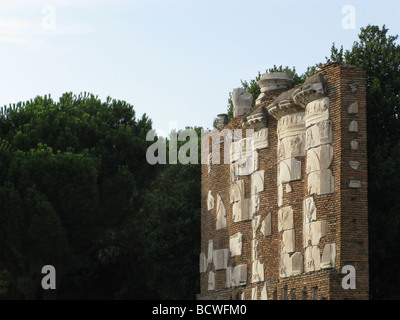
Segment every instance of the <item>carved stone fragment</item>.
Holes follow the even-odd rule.
[[[207,262],[209,264],[213,263],[212,262],[213,256],[213,240],[209,240],[208,245]]]
[[[310,244],[313,246],[319,245],[319,243],[322,237],[326,236],[327,230],[327,221],[325,220],[319,220],[317,221],[313,221],[309,223],[304,224],[303,227],[303,243],[304,247],[306,247]]]
[[[244,181],[242,180],[237,180],[236,182],[231,185],[230,192],[230,203],[233,203],[241,200],[244,199]]]
[[[360,163],[359,161],[349,161],[349,164],[352,169],[357,170],[358,170]]]
[[[252,272],[251,283],[259,282],[264,281],[264,266],[259,260],[255,260],[252,264]]]
[[[284,184],[280,183],[277,188],[277,199],[278,205],[280,208],[283,204],[283,185]]]
[[[291,261],[292,268],[291,275],[299,275],[303,273],[304,267],[303,256],[300,252],[296,252],[290,257]]]
[[[323,169],[328,169],[330,166],[333,159],[333,147],[331,144],[327,144],[318,147],[307,150],[307,161],[306,172],[309,173],[315,171],[319,171]]]
[[[240,286],[241,285],[245,285],[247,282],[247,264],[242,264],[234,267],[232,273],[232,287]]]
[[[252,242],[252,261],[254,261],[258,259],[258,241],[257,239],[253,239]]]
[[[232,91],[233,112],[233,116],[236,117],[244,114],[251,110],[252,106],[253,99],[252,95],[243,88],[237,88]]]
[[[324,97],[324,84],[319,80],[321,79],[311,79],[311,77],[306,80],[311,80],[309,81],[314,83],[309,83],[305,82],[300,88],[296,89],[293,93],[293,99],[297,105],[298,104],[299,104],[304,107],[305,106],[309,103],[313,101]],[[315,76],[319,76],[321,75],[317,75]],[[312,80],[316,80],[315,82]]]
[[[231,267],[227,267],[226,270],[226,277],[225,288],[230,288],[232,285],[232,278],[233,268]]]
[[[305,134],[299,134],[301,135],[297,135],[284,138],[278,141],[278,160],[282,160],[284,159],[291,158],[299,156],[304,156],[305,154]]]
[[[257,215],[253,217],[252,222],[253,238],[253,240],[256,236],[256,232],[258,229],[260,225],[261,220],[261,216],[259,215]]]
[[[305,119],[304,121],[305,113],[303,112],[298,112],[296,113],[295,113],[283,116],[278,120],[277,129],[277,131],[279,139],[283,139],[283,138],[291,136],[300,135],[304,133],[305,125]]]
[[[350,142],[351,146],[351,150],[358,150],[359,146],[359,141],[353,140]]]
[[[319,195],[333,193],[334,191],[334,178],[330,169],[322,169],[319,171],[315,171],[308,174],[308,180],[307,178],[308,188],[308,192],[310,195],[315,194]]]
[[[264,184],[265,170],[261,170],[261,171],[254,172],[251,177],[251,194],[255,194],[264,191]]]
[[[271,221],[272,216],[271,213],[268,213],[266,217],[263,221],[261,226],[261,230],[260,230],[265,237],[270,236],[272,233],[272,228],[271,223],[272,225],[272,219]]]
[[[349,183],[349,188],[354,188],[356,189],[361,188],[362,184],[361,185],[361,181],[357,180],[350,180]]]
[[[207,200],[207,205],[208,211],[214,209],[214,198],[211,193],[211,190],[209,190]]]
[[[316,123],[318,124],[313,125],[306,129],[306,149],[319,146],[325,144],[331,144],[332,142],[332,122],[329,120],[325,120],[327,121],[323,121]]]
[[[268,294],[267,290],[268,286],[267,287],[267,282],[268,281],[264,282],[263,288],[261,290],[261,299],[259,300],[268,300]]]
[[[287,206],[280,209],[279,208],[278,215],[278,229],[279,233],[280,231],[289,230],[294,228],[293,215],[293,210],[291,206]]]
[[[253,146],[254,150],[258,150],[263,149],[268,147],[268,128],[263,128],[258,131],[255,132],[252,137],[253,137]]]
[[[200,273],[203,273],[207,271],[207,258],[205,254],[204,253],[200,253],[200,262],[199,260]]]
[[[316,220],[316,216],[317,210],[313,197],[309,197],[303,200],[303,224],[306,224]]]
[[[335,267],[336,253],[336,244],[334,243],[330,244],[326,244],[324,247],[324,248],[321,260],[321,267],[322,269],[333,268]]]
[[[217,197],[217,206],[216,211],[217,209],[217,214],[216,229],[218,230],[224,228],[226,228],[227,224],[226,223],[226,211],[225,206],[221,197],[218,192]]]
[[[305,272],[310,272],[317,271],[321,269],[320,264],[320,250],[318,246],[311,246],[306,248],[305,253]]]
[[[279,72],[274,72],[270,73],[266,73],[261,75],[259,80],[258,81],[259,86],[262,93],[268,92],[272,90],[283,89],[287,89],[292,87],[294,82],[291,75],[287,73]]]
[[[230,147],[231,160],[232,162],[237,161],[241,158],[242,150],[242,140],[240,139],[237,141],[232,141]]]
[[[252,289],[251,296],[251,300],[258,300],[257,293],[257,287],[253,287]]]
[[[279,162],[278,169],[278,184],[280,184],[301,179],[301,161],[299,161],[294,158],[290,158],[288,159],[282,160]]]
[[[325,97],[323,97],[323,98],[315,100],[307,104],[305,111],[305,123],[306,127],[308,127],[312,125],[322,121],[329,120],[329,98]]]
[[[289,230],[287,230],[283,231],[282,235],[281,252],[282,254],[287,253],[293,253],[295,249],[295,230],[293,229]]]
[[[239,232],[235,234],[231,236],[230,235],[230,239],[229,244],[231,257],[238,256],[242,254],[242,234],[243,233]]]
[[[358,132],[358,122],[355,120],[351,121],[351,122],[349,126],[349,132]]]
[[[211,271],[209,272],[208,283],[208,290],[211,291],[215,290],[215,275],[213,271]]]
[[[229,249],[219,249],[213,251],[213,260],[215,268],[215,270],[226,269],[229,257]]]
[[[359,110],[358,102],[355,102],[351,104],[348,108],[348,114],[356,114],[360,111]]]
[[[290,276],[292,271],[291,260],[289,255],[288,253],[286,254],[281,254],[280,259],[280,266],[279,271],[280,277],[286,277]]]

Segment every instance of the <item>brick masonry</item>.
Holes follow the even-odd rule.
[[[268,147],[258,151],[259,170],[264,170],[264,191],[260,192],[260,208],[258,213],[262,221],[271,213],[271,234],[266,236],[258,230],[255,235],[258,242],[258,259],[264,266],[264,280],[252,284],[252,246],[253,232],[251,220],[234,222],[232,218],[232,205],[230,201],[230,164],[223,164],[225,145],[223,141],[218,145],[222,159],[221,164],[212,164],[210,172],[208,164],[202,164],[202,180],[201,253],[207,257],[208,253],[209,240],[213,240],[213,250],[229,249],[229,238],[238,232],[242,233],[242,253],[233,257],[229,254],[227,266],[247,265],[247,282],[243,285],[226,288],[227,271],[225,267],[216,271],[214,263],[207,263],[204,270],[200,273],[200,292],[196,298],[203,300],[214,299],[261,299],[261,292],[264,286],[269,300],[298,299],[368,299],[369,289],[368,247],[367,172],[366,84],[364,71],[355,67],[339,63],[330,63],[321,67],[315,74],[323,75],[326,82],[325,96],[329,98],[329,117],[332,122],[332,136],[333,158],[329,168],[334,178],[334,192],[313,196],[317,210],[317,221],[325,220],[327,224],[326,235],[319,240],[318,248],[321,256],[326,244],[336,244],[336,254],[333,267],[307,272],[305,267],[302,273],[285,277],[280,276],[281,261],[282,232],[278,230],[278,209],[290,205],[293,210],[293,224],[295,235],[295,247],[293,251],[301,253],[305,264],[305,249],[303,243],[303,200],[311,196],[307,187],[307,155],[295,156],[296,160],[301,162],[301,178],[291,181],[288,190],[283,185],[283,204],[278,207],[278,189],[277,185],[278,167],[278,120],[266,111],[266,126],[268,130]],[[354,266],[356,273],[356,289],[343,289],[342,280],[345,275],[340,272],[345,264]],[[226,211],[226,227],[216,230],[216,220],[217,194],[220,195]],[[286,89],[266,91],[266,100],[253,108],[267,107]],[[237,177],[244,181],[244,199],[251,198],[251,174]],[[223,129],[242,129],[242,120],[248,113],[234,118]],[[207,199],[210,190],[215,200],[214,209],[208,210]],[[210,291],[208,285],[210,272],[214,272],[215,278],[214,289]],[[202,147],[208,150],[209,139],[204,139]],[[213,131],[217,135],[216,140],[220,141],[219,132]],[[241,135],[245,138],[245,129]],[[257,289],[256,297],[252,296]]]

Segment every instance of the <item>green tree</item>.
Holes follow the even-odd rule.
[[[400,299],[399,289],[400,285],[399,268],[397,262],[397,253],[400,248],[400,219],[398,214],[400,210],[400,123],[399,115],[400,107],[400,47],[396,42],[398,35],[394,36],[388,35],[388,30],[385,26],[381,27],[369,25],[361,29],[359,40],[355,42],[350,50],[343,50],[343,46],[337,49],[334,43],[331,49],[331,55],[328,61],[340,61],[360,67],[366,72],[367,82],[367,116],[368,138],[368,194],[369,216],[370,286],[371,298],[376,299]]]
[[[197,163],[182,164],[178,159],[178,163],[164,165],[160,173],[151,185],[151,192],[146,194],[143,210],[144,218],[143,238],[146,251],[142,263],[148,267],[148,285],[155,290],[155,298],[160,299],[196,299],[195,295],[200,292],[198,267],[199,263],[200,246],[201,178],[201,128],[185,128],[189,130],[195,130],[198,138],[196,142],[197,154]],[[184,141],[176,140],[181,131],[172,134],[167,142],[169,147],[176,144],[178,151],[189,142],[189,137]]]
[[[135,274],[139,288],[144,281],[139,271],[135,273],[137,259],[129,265],[132,269],[110,277],[111,267],[117,267],[114,272],[121,270],[121,260],[127,256],[141,256],[143,252],[137,230],[140,225],[139,212],[143,202],[143,192],[157,172],[147,163],[145,155],[149,144],[145,139],[147,131],[151,129],[151,122],[144,114],[140,119],[136,119],[133,107],[125,102],[109,99],[103,103],[96,97],[87,93],[77,96],[67,93],[57,102],[46,96],[2,109],[0,117],[0,294],[5,298],[95,298],[112,298],[121,288],[128,274]],[[57,292],[41,290],[41,268],[47,264],[54,265],[57,272]],[[113,278],[111,290],[98,290],[102,283],[110,284],[109,278]]]

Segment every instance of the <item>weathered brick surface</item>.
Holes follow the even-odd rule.
[[[312,299],[313,288],[318,288],[317,299],[368,299],[369,283],[368,258],[367,159],[366,96],[365,73],[358,68],[338,63],[324,65],[317,73],[323,74],[327,82],[327,95],[330,101],[330,118],[333,124],[333,161],[330,168],[334,177],[334,193],[314,196],[317,212],[317,220],[326,220],[328,225],[327,235],[321,239],[319,245],[321,255],[325,244],[335,243],[337,248],[335,268],[321,270],[283,278],[279,276],[282,235],[278,230],[277,175],[277,120],[268,114],[267,123],[269,135],[269,147],[259,151],[259,170],[265,170],[265,188],[261,195],[260,213],[262,222],[268,213],[272,213],[272,235],[265,237],[257,231],[258,247],[258,258],[264,265],[264,276],[267,283],[268,299],[283,299],[283,293],[286,287],[288,299]],[[243,291],[246,299],[251,299],[252,288],[257,287],[259,300],[264,282],[251,284],[252,263],[251,250],[252,230],[251,221],[232,222],[232,206],[229,201],[230,187],[230,165],[221,163],[212,165],[210,174],[206,164],[202,165],[202,182],[201,253],[208,254],[208,241],[213,239],[213,250],[229,248],[229,237],[240,231],[243,235],[242,255],[228,258],[228,267],[247,263],[247,285],[225,289],[226,270],[214,270],[214,264],[208,264],[207,272],[200,273],[200,292],[197,299],[238,299]],[[301,163],[302,172],[300,180],[290,182],[293,191],[288,193],[284,190],[284,206],[292,206],[294,214],[295,242],[295,252],[305,253],[303,246],[303,200],[308,197],[306,166],[306,156],[296,157]],[[340,273],[344,265],[353,265],[356,270],[356,289],[342,289],[341,282],[344,275]],[[216,194],[221,194],[226,210],[227,228],[216,230]],[[242,115],[229,122],[225,129],[241,129]],[[208,276],[210,271],[215,271],[215,290],[208,291]],[[241,176],[245,183],[245,198],[250,198],[250,190],[251,176]],[[283,90],[267,92],[267,100],[263,103],[268,106]],[[207,195],[210,189],[215,199],[214,209],[207,211]],[[348,114],[348,108],[354,101],[358,103],[359,112],[355,114]],[[352,120],[357,120],[358,132],[349,132],[349,126]],[[361,188],[349,188],[350,180],[361,181]],[[359,166],[357,170],[350,167],[349,161],[359,161]],[[359,141],[358,150],[351,149],[351,141]],[[220,144],[221,159],[223,159],[224,143]],[[352,90],[357,83],[357,91]]]

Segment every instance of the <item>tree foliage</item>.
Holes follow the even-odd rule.
[[[194,298],[199,291],[198,266],[198,252],[200,248],[200,164],[151,165],[147,162],[146,151],[152,142],[145,139],[152,125],[146,114],[137,120],[133,107],[125,102],[108,98],[104,103],[92,94],[75,95],[66,92],[57,103],[47,96],[1,109],[0,121],[0,297],[6,299],[175,299]],[[56,268],[57,291],[41,289],[42,267],[49,264]],[[186,141],[177,141],[179,148]]]
[[[96,268],[109,258],[114,258],[122,251],[139,253],[140,248],[131,229],[135,229],[139,216],[134,212],[141,206],[142,198],[140,194],[154,175],[154,171],[147,163],[145,157],[147,146],[145,135],[151,127],[151,121],[145,116],[137,120],[132,106],[122,101],[108,99],[103,103],[94,96],[85,94],[76,96],[69,93],[63,95],[57,103],[49,97],[38,97],[26,103],[3,109],[0,118],[0,239],[2,246],[0,253],[0,265],[2,284],[1,294],[9,298],[44,298],[40,283],[42,266],[47,264],[54,265],[57,271],[57,296],[63,298],[75,294],[84,295],[83,285],[93,281]]]

